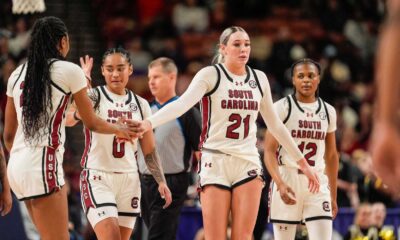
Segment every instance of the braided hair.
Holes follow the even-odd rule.
[[[111,48],[106,51],[103,55],[102,60],[102,62],[103,64],[106,58],[106,57],[112,54],[118,53],[122,55],[126,60],[127,61],[129,66],[133,65],[132,64],[130,57],[130,55],[128,51],[121,47],[116,47],[118,48]]]
[[[63,21],[55,17],[44,17],[35,22],[31,36],[31,41],[28,50],[28,58],[26,75],[24,81],[24,87],[22,91],[23,96],[22,105],[22,119],[23,131],[27,140],[38,139],[47,132],[38,131],[38,129],[48,129],[44,127],[50,122],[50,112],[48,112],[53,110],[50,74],[51,59],[65,59],[58,49],[61,39],[67,35],[67,29]]]

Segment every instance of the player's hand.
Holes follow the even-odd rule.
[[[333,219],[335,219],[337,215],[338,211],[338,206],[336,200],[332,199],[331,200],[332,216]]]
[[[168,187],[165,182],[160,182],[158,188],[158,190],[160,194],[161,198],[165,200],[165,205],[164,203],[163,209],[167,208],[171,203],[172,201],[172,195],[169,188]]]
[[[281,183],[281,184],[277,186],[280,194],[280,196],[284,203],[288,205],[292,205],[296,204],[296,200],[295,193],[287,184],[283,183]]]
[[[135,132],[134,128],[136,128],[140,123],[140,122],[123,118],[119,118],[117,122],[116,123],[117,129],[118,127],[118,132],[115,134],[119,142],[128,141],[132,142],[133,140],[138,138],[142,136],[142,135],[136,132]]]
[[[1,216],[5,216],[6,215],[11,211],[12,205],[12,198],[10,190],[3,189],[3,190],[0,194],[0,210]]]
[[[311,168],[307,162],[306,159],[303,158],[297,162],[301,171],[305,174],[309,181],[308,188],[311,193],[315,193],[319,192],[320,182],[317,173],[312,169]]]
[[[85,55],[85,57],[80,57],[80,63],[81,67],[85,74],[86,78],[88,82],[88,88],[92,87],[91,86],[91,73],[93,66],[93,58],[88,55]]]
[[[144,133],[150,130],[152,130],[152,126],[150,121],[146,120],[143,120],[141,123],[140,129],[141,130],[139,131]]]

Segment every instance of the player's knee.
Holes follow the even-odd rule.
[[[100,240],[113,239],[120,239],[121,237],[120,230],[118,224],[118,223],[115,218],[107,218],[95,224],[94,230],[98,239]]]
[[[231,239],[234,240],[251,240],[253,237],[252,232],[250,233],[246,232],[242,232],[238,234],[232,234]]]

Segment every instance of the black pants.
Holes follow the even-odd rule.
[[[271,177],[269,175],[265,174],[264,176],[265,184],[264,188],[263,188],[260,201],[260,205],[256,222],[255,227],[253,232],[254,238],[254,240],[260,240],[265,230],[269,212],[268,206],[268,202],[269,186],[271,181]],[[264,172],[266,173],[266,169]]]
[[[157,183],[151,175],[141,175],[141,190],[142,194],[141,201],[141,210],[143,219],[149,231],[148,234],[148,240],[175,240],[178,227],[180,212],[184,202],[189,184],[189,174],[185,172],[186,173],[172,174],[166,174],[166,178],[167,184],[172,194],[172,203],[168,208],[164,209],[162,208],[165,202],[160,196]]]

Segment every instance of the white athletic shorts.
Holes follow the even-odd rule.
[[[11,154],[10,157],[7,170],[8,177],[11,188],[19,200],[26,200],[46,196],[60,189],[64,184],[64,174],[62,166],[63,158],[63,151],[58,149],[58,150],[48,147],[44,147],[42,148],[25,148]]]
[[[198,170],[199,178],[199,185],[200,189],[208,185],[213,185],[218,187],[224,189],[230,190],[247,182],[252,180],[257,177],[262,178],[262,171],[261,162],[257,163],[241,158],[219,152],[211,152],[208,150],[202,152]]]
[[[133,229],[135,224],[136,219],[140,214],[140,203],[141,193],[139,176],[137,172],[127,173],[119,173],[107,172],[89,169],[84,169],[81,173],[80,180],[81,200],[83,208],[91,225],[94,228],[97,223],[107,218],[112,217],[118,218],[119,226],[121,226]]]
[[[269,221],[273,223],[298,224],[304,221],[310,221],[322,219],[332,219],[331,204],[330,192],[328,186],[328,179],[326,175],[322,173],[319,173],[320,185],[319,193],[314,194],[308,191],[308,180],[306,176],[298,171],[296,168],[289,168],[281,167],[279,168],[283,181],[295,191],[296,205],[288,205],[283,202],[280,196],[280,194],[275,183],[271,182],[269,193],[270,214]]]

